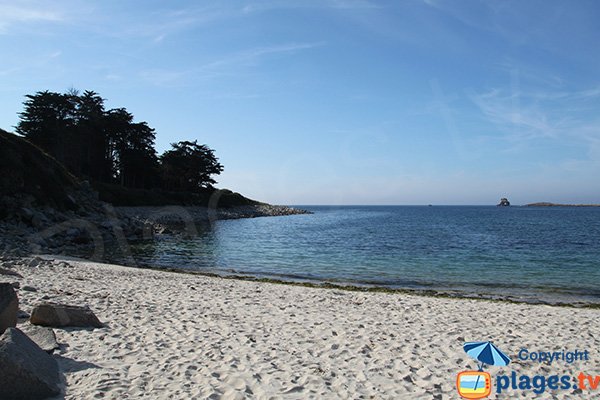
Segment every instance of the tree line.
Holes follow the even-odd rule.
[[[182,141],[171,144],[171,148],[159,156],[155,148],[156,131],[145,122],[134,122],[134,116],[124,108],[105,109],[105,99],[93,91],[78,92],[74,89],[63,93],[44,91],[26,96],[23,112],[19,114],[20,120],[15,131],[61,162],[74,175],[94,181],[120,185],[127,188],[160,189],[172,191],[189,191],[196,192],[204,188],[211,188],[216,182],[212,176],[221,174],[223,168],[211,148],[196,141]]]

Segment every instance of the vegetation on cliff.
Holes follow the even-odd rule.
[[[65,93],[58,93],[46,91],[27,96],[16,132],[48,153],[77,177],[88,180],[101,189],[107,186],[95,184],[119,185],[125,188],[166,190],[173,192],[202,192],[202,189],[211,188],[216,181],[213,177],[220,174],[223,169],[212,149],[205,145],[187,141],[172,144],[172,148],[159,156],[154,148],[156,133],[146,121],[136,122],[133,115],[123,108],[105,110],[105,100],[93,91],[78,92],[74,90]]]
[[[61,187],[77,185],[79,180],[88,180],[99,193],[100,199],[118,206],[155,206],[171,204],[207,206],[211,198],[219,197],[218,207],[260,204],[237,193],[225,190],[218,191],[213,186],[217,181],[213,178],[224,170],[211,148],[196,141],[184,141],[173,143],[171,148],[159,156],[154,148],[156,133],[147,122],[136,122],[133,115],[123,108],[105,110],[105,100],[93,91],[79,92],[73,90],[63,93],[45,91],[27,96],[16,132],[28,140],[24,141],[5,132],[6,139],[13,143],[20,143],[21,148],[5,160],[2,170],[11,170],[2,188],[2,193],[16,186],[9,182],[11,174],[28,174],[30,180],[41,180],[42,185],[23,183],[31,191],[36,191],[38,200],[42,192],[55,192],[56,202],[64,205]],[[41,159],[38,153],[23,152],[23,145],[41,149],[45,157]],[[52,163],[55,167],[44,173],[40,164]],[[14,157],[29,157],[28,161],[15,162]],[[54,174],[49,180],[44,178],[45,174]],[[62,175],[55,174],[57,168],[61,168]],[[39,162],[31,164],[31,159]]]
[[[53,157],[26,139],[0,129],[0,219],[10,215],[19,214],[21,208],[30,208],[48,207],[58,210],[77,210],[81,205],[81,192],[87,190],[86,197],[90,196],[89,189],[75,176]],[[149,189],[124,187],[116,183],[107,183],[96,181],[94,187],[99,193],[99,200],[118,206],[160,206],[167,205],[208,206],[211,199],[217,202],[212,205],[222,208],[262,204],[226,189],[219,190],[212,187],[199,188],[193,191],[170,191],[159,188]]]
[[[16,207],[26,207],[34,202],[40,206],[49,206],[61,210],[72,209],[76,207],[74,198],[69,194],[80,186],[75,176],[68,172],[64,166],[35,145],[15,135],[0,129],[0,218],[15,212]]]

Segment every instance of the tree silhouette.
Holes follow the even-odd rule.
[[[135,123],[132,115],[124,107],[105,111],[103,99],[94,91],[86,91],[81,95],[75,89],[63,94],[46,91],[26,96],[25,109],[20,115],[21,119],[17,127],[17,132],[49,153],[76,175],[87,177],[103,182],[117,182],[126,187],[148,187],[158,185],[157,172],[158,159],[154,148],[155,132],[146,122]]]
[[[16,128],[17,133],[21,134],[33,143],[45,150],[66,166],[73,171],[78,169],[72,156],[73,143],[75,135],[74,130],[76,123],[76,103],[72,95],[45,91],[30,95],[26,95],[25,110],[19,114],[21,120]]]
[[[196,141],[179,141],[181,142],[171,144],[172,149],[165,152],[160,156],[162,177],[165,188],[173,190],[197,191],[202,188],[210,188],[217,182],[210,176],[218,175],[223,171],[223,167],[218,161],[214,154],[214,150],[205,145],[198,145]]]
[[[76,124],[77,136],[79,140],[80,156],[81,174],[100,181],[108,181],[112,175],[110,159],[107,155],[108,139],[106,132],[106,116],[104,106],[104,100],[96,93],[92,91],[85,91],[82,95],[77,97],[77,105]]]
[[[75,175],[88,178],[93,181],[120,185],[129,188],[162,188],[175,191],[198,191],[204,188],[211,188],[216,181],[211,176],[221,174],[223,167],[208,146],[186,141],[175,144],[159,158],[154,147],[156,132],[145,122],[134,122],[134,116],[124,108],[105,110],[104,99],[93,91],[79,92],[73,89],[63,93],[44,91],[27,96],[16,131],[41,148],[67,167]]]

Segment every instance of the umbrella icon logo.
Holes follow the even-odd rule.
[[[463,348],[466,353],[480,363],[477,371],[464,371],[458,374],[456,382],[459,395],[463,398],[468,399],[481,399],[490,395],[491,391],[491,375],[483,370],[485,365],[504,366],[510,364],[510,359],[492,343],[488,341],[486,342],[468,342],[464,344]]]

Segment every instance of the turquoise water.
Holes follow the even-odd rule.
[[[142,264],[224,274],[240,274],[296,281],[303,280],[383,286],[395,288],[441,290],[559,301],[588,300],[600,302],[600,208],[553,208],[454,206],[364,206],[324,207],[302,207],[315,213],[308,215],[218,221],[195,237],[166,237],[152,242],[138,243],[133,246],[134,258]]]

